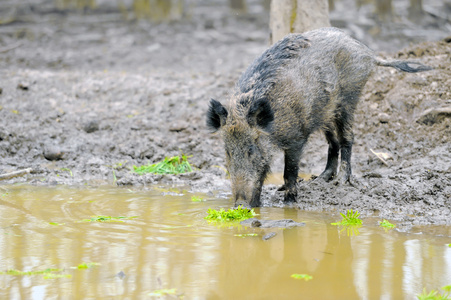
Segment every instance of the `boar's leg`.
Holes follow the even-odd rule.
[[[341,114],[341,119],[337,122],[337,126],[338,140],[340,145],[341,153],[341,162],[340,166],[339,173],[334,183],[337,184],[341,184],[350,183],[352,186],[351,177],[351,160],[352,148],[354,137],[352,130],[352,115],[348,113],[343,111]]]
[[[279,190],[285,190],[284,202],[296,202],[297,192],[296,185],[298,174],[299,167],[299,163],[302,151],[303,146],[296,148],[292,148],[285,150],[285,154],[284,159],[285,157],[284,176],[284,186]]]
[[[317,177],[326,181],[330,181],[336,177],[338,164],[338,158],[340,147],[340,145],[338,141],[335,133],[333,129],[325,130],[325,136],[327,140],[329,145],[327,162],[325,170]]]

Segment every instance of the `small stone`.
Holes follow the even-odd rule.
[[[99,130],[99,124],[98,120],[89,120],[83,124],[83,130],[88,133],[91,133]]]
[[[263,240],[265,241],[270,239],[276,236],[276,232],[271,232],[267,234],[262,237],[262,241]]]
[[[379,113],[378,116],[379,122],[382,123],[388,123],[390,119],[390,116],[388,114],[384,113]]]
[[[19,83],[17,87],[17,88],[22,90],[27,91],[29,90],[29,85],[30,84],[26,83],[22,82],[24,83]]]
[[[43,153],[44,157],[48,160],[52,161],[61,160],[63,159],[64,152],[58,147],[56,146],[48,146],[44,149]]]
[[[126,275],[122,270],[116,274],[116,278],[117,277],[122,280],[123,279],[127,276]]]
[[[170,126],[169,131],[174,132],[180,132],[186,130],[188,127],[189,126],[188,123],[184,122],[176,122]]]
[[[256,219],[252,221],[251,226],[252,227],[260,227],[262,225],[260,221],[261,220]]]

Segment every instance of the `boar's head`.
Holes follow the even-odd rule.
[[[260,196],[263,183],[270,170],[272,155],[270,139],[274,117],[273,112],[266,98],[250,102],[244,102],[232,101],[228,110],[222,104],[212,98],[207,115],[207,126],[214,132],[219,130],[222,134],[225,147],[226,159],[226,166],[231,178],[232,194],[236,206],[241,205],[253,207],[260,205]]]

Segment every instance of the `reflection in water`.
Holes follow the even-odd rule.
[[[209,199],[203,202],[192,202],[187,191],[184,196],[169,195],[163,196],[161,190],[131,190],[112,187],[87,188],[7,186],[8,194],[0,197],[0,271],[11,269],[26,271],[61,268],[63,274],[71,274],[71,278],[45,279],[40,275],[24,276],[0,275],[0,299],[70,299],[83,298],[104,299],[121,298],[139,299],[156,289],[175,288],[188,299],[412,299],[424,289],[435,289],[451,283],[451,258],[450,237],[400,233],[394,230],[387,232],[370,224],[377,224],[376,220],[365,220],[359,235],[349,236],[339,228],[329,224],[341,218],[289,209],[263,208],[256,210],[264,220],[289,218],[306,223],[305,227],[289,229],[265,229],[239,227],[218,227],[209,224],[203,219],[208,208],[229,207],[230,203],[223,199]],[[95,215],[120,216],[139,216],[124,222],[77,222]],[[100,266],[86,270],[70,269],[84,262],[98,262]],[[308,282],[291,278],[294,273],[309,274],[314,278]],[[278,234],[267,242],[260,239],[263,235],[272,231]],[[240,233],[257,233],[257,237],[236,237]]]

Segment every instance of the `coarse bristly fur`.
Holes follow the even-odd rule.
[[[231,177],[233,198],[236,204],[259,206],[262,185],[270,169],[273,148],[281,149],[285,153],[284,184],[279,190],[285,190],[285,201],[295,201],[297,193],[296,188],[299,161],[303,148],[311,133],[322,129],[329,144],[328,157],[326,168],[319,178],[328,181],[334,179],[339,185],[351,181],[351,167],[350,163],[353,140],[352,126],[354,112],[364,85],[376,66],[392,67],[405,72],[418,72],[432,69],[417,62],[405,61],[386,61],[376,57],[373,51],[337,28],[324,28],[300,34],[290,34],[269,48],[249,66],[239,79],[227,107],[212,98],[207,115],[207,125],[213,132],[221,130],[226,152],[226,165]],[[337,175],[339,153],[341,153],[340,167]]]

